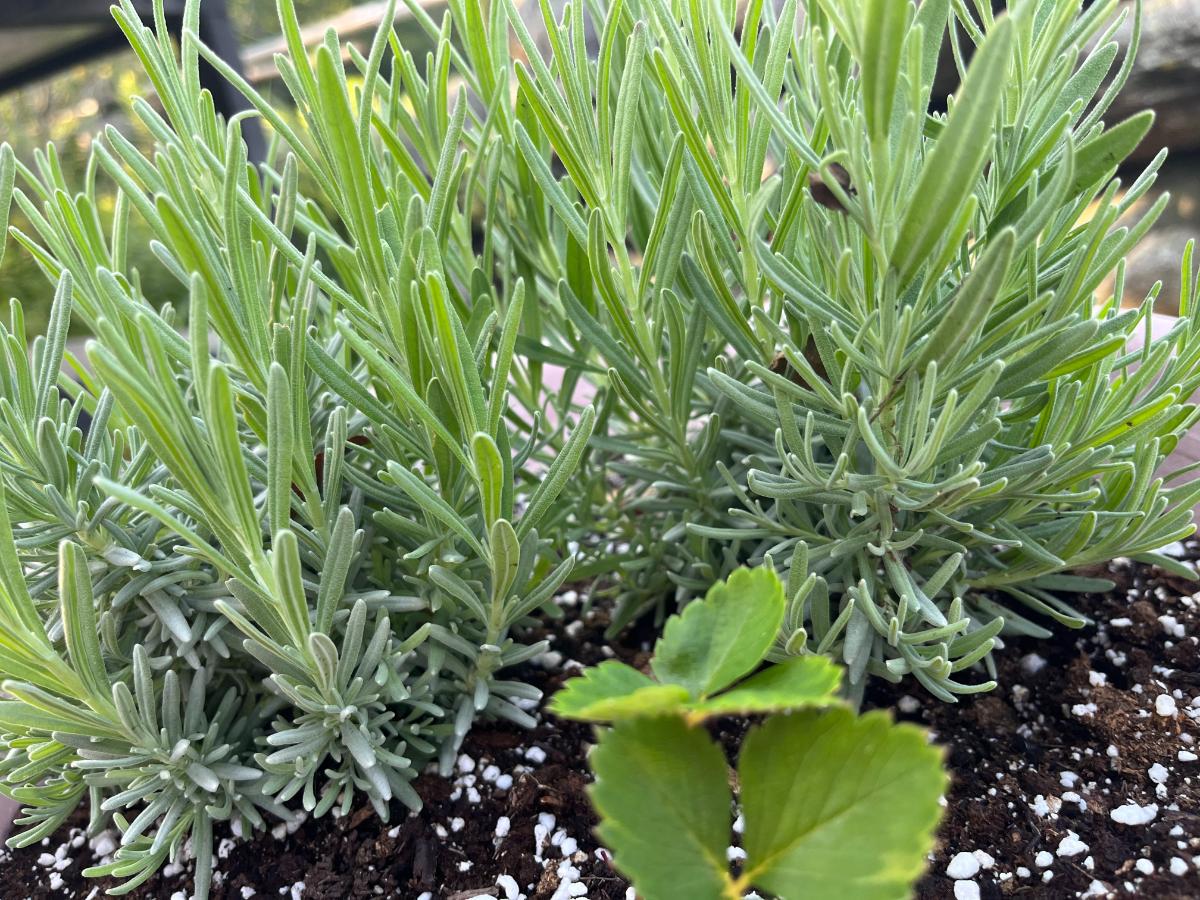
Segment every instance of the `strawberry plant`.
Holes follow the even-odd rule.
[[[668,621],[650,664],[653,678],[621,662],[607,661],[571,680],[553,697],[551,709],[563,717],[613,724],[599,729],[598,745],[589,759],[597,780],[590,793],[602,820],[598,832],[645,900],[739,900],[753,887],[778,897],[833,896],[860,899],[904,896],[924,867],[947,780],[940,767],[940,755],[918,728],[892,724],[882,711],[857,717],[836,698],[841,674],[826,658],[807,654],[758,672],[786,612],[784,588],[772,569],[738,570]],[[733,779],[722,750],[702,725],[713,716],[767,714],[744,738]],[[737,783],[745,856],[736,874],[727,859],[734,806],[730,783]]]

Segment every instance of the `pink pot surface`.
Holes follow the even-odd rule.
[[[1164,462],[1160,468],[1160,473],[1170,473],[1200,461],[1200,426],[1193,429],[1182,437],[1175,449]],[[1155,339],[1161,338],[1170,330],[1177,320],[1174,316],[1154,314],[1152,318],[1152,334]],[[1143,344],[1141,337],[1142,332],[1139,332],[1130,343],[1132,349],[1140,348]],[[1200,504],[1193,511],[1193,518],[1200,522]],[[1200,403],[1200,391],[1191,398],[1193,403]]]
[[[1169,473],[1200,461],[1200,428],[1195,428],[1182,437],[1177,446],[1160,467],[1160,473]],[[1158,339],[1166,335],[1177,321],[1176,317],[1163,314],[1153,314],[1151,328],[1154,339]],[[1139,331],[1130,341],[1130,349],[1139,349],[1143,344],[1142,336],[1143,332]],[[1194,518],[1200,521],[1200,505],[1194,509]],[[1195,403],[1200,403],[1200,392],[1190,399]]]
[[[13,801],[5,797],[0,797],[0,843],[6,838],[11,830],[12,822],[18,812],[17,804]]]
[[[1200,460],[1200,429],[1194,429],[1183,437],[1174,451],[1163,465],[1162,471],[1169,472]],[[1154,314],[1152,322],[1152,332],[1155,339],[1164,336],[1177,321],[1175,317],[1161,314]],[[1141,348],[1142,342],[1140,334],[1130,343],[1133,349]],[[1200,394],[1191,397],[1193,402],[1200,402]]]

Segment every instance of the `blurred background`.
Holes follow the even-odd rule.
[[[96,0],[102,15],[83,23],[80,11],[90,0],[3,0],[5,14],[0,23],[0,137],[13,145],[20,159],[28,165],[52,142],[69,184],[82,184],[91,141],[109,123],[146,148],[152,141],[130,112],[131,95],[151,96],[150,86],[106,11],[108,0]],[[1138,162],[1147,163],[1163,145],[1172,150],[1153,194],[1142,202],[1143,208],[1165,189],[1173,200],[1154,230],[1129,260],[1124,302],[1138,304],[1157,279],[1165,282],[1155,309],[1172,314],[1178,305],[1180,259],[1185,243],[1200,230],[1200,119],[1195,112],[1200,96],[1200,0],[1145,0],[1141,49],[1127,87],[1106,119],[1113,123],[1145,107],[1157,111],[1156,126],[1139,150]],[[277,99],[285,95],[276,75],[272,56],[283,48],[273,0],[223,0],[234,52],[240,52],[243,70],[258,89]],[[308,43],[318,43],[329,26],[364,48],[385,11],[385,3],[350,0],[294,0]],[[16,296],[25,304],[29,335],[41,332],[52,290],[25,252],[13,247],[0,268],[0,302]],[[179,285],[161,269],[144,242],[131,235],[131,262],[140,269],[148,295],[164,302],[178,300]],[[424,39],[401,2],[397,17],[402,37],[418,42]],[[439,21],[446,0],[421,0],[422,5]],[[1128,23],[1117,37],[1126,46],[1132,29]],[[14,208],[12,225],[23,227],[22,215]],[[220,9],[221,0],[209,0],[202,9]],[[22,21],[22,8],[27,6],[29,19]],[[1132,171],[1124,175],[1127,182],[1137,175]]]
[[[110,0],[103,0],[96,16],[83,0],[33,0],[26,20],[20,10],[10,16],[9,3],[21,8],[27,0],[3,0],[4,16],[0,23],[0,139],[13,145],[19,159],[31,167],[51,142],[68,183],[82,185],[93,138],[111,124],[145,150],[153,144],[148,132],[131,112],[130,98],[138,95],[153,99],[153,91],[138,62],[107,10]],[[246,73],[260,90],[276,99],[287,95],[277,79],[272,56],[283,48],[274,0],[226,0],[224,9]],[[349,0],[293,0],[309,41],[318,43],[330,25],[350,39],[369,41],[384,12],[384,3]],[[21,299],[26,311],[27,332],[30,337],[43,331],[53,290],[23,248],[10,246],[0,267],[0,309],[6,309],[9,297]],[[130,235],[130,262],[140,270],[147,295],[169,303],[180,299],[181,287],[159,264],[144,241]],[[27,222],[14,204],[11,225],[24,229]],[[113,197],[101,198],[102,212],[111,211]],[[138,8],[151,9],[151,1],[137,2]],[[132,216],[131,232],[138,226],[137,217]]]

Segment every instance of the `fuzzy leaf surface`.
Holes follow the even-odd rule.
[[[1114,171],[1138,146],[1153,124],[1155,116],[1151,110],[1145,110],[1126,119],[1079,146],[1075,153],[1075,176],[1070,193],[1077,193],[1094,184],[1107,173]]]
[[[1003,94],[1013,39],[1011,22],[1005,19],[1000,21],[981,46],[971,64],[959,96],[942,134],[924,163],[909,206],[900,227],[892,260],[901,284],[906,284],[933,253],[938,242],[950,227],[951,220],[970,194],[991,149],[991,132]]]

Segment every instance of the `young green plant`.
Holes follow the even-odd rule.
[[[842,673],[823,656],[803,655],[758,672],[786,613],[785,589],[774,571],[765,568],[737,570],[667,623],[646,674],[618,661],[607,661],[569,681],[552,699],[551,709],[560,716],[611,725],[598,728],[598,745],[589,758],[596,780],[590,794],[602,820],[597,832],[645,900],[739,900],[753,888],[786,900],[810,896],[889,900],[906,894],[923,869],[941,813],[939,801],[947,783],[939,752],[916,727],[893,724],[882,711],[856,717],[837,696]],[[766,715],[744,738],[733,778],[722,749],[703,726],[712,717]],[[738,872],[730,871],[728,856],[735,802],[730,783],[738,784],[736,803],[744,822],[742,844],[746,854]]]

